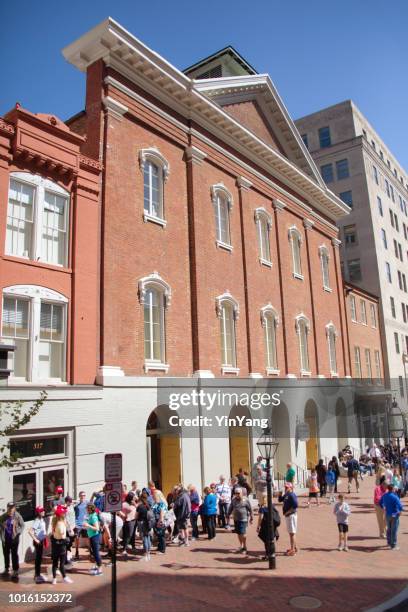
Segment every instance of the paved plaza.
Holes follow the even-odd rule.
[[[236,534],[219,529],[216,539],[210,542],[204,536],[187,548],[170,545],[165,555],[153,554],[150,562],[139,561],[140,556],[129,556],[129,560],[118,562],[118,612],[143,609],[149,612],[174,609],[178,612],[203,610],[252,609],[284,612],[314,606],[331,612],[367,610],[395,596],[408,585],[408,518],[405,504],[399,531],[399,551],[390,551],[383,540],[379,539],[376,518],[372,507],[373,477],[367,477],[362,484],[359,496],[354,493],[347,497],[352,509],[350,523],[349,552],[338,552],[337,547],[337,528],[331,506],[325,501],[318,507],[305,508],[306,498],[301,495],[298,522],[298,543],[301,551],[294,557],[288,557],[283,553],[290,545],[284,524],[280,529],[276,572],[268,570],[266,561],[262,561],[263,545],[256,533],[256,518],[249,530],[248,547],[249,554],[245,557],[234,552],[237,546]],[[35,607],[25,606],[24,610],[97,610],[103,612],[110,610],[110,568],[104,567],[104,576],[91,576],[87,573],[91,565],[84,550],[81,559],[70,574],[74,581],[72,585],[60,583],[55,586],[33,584],[33,567],[23,563],[19,585],[3,581],[0,585],[1,591],[36,592],[72,592],[75,596],[75,607],[39,605]],[[398,610],[408,610],[408,602],[399,606]],[[47,559],[47,576],[50,577],[50,565]],[[15,610],[16,606],[5,606],[5,610]],[[346,488],[344,479],[340,490]]]

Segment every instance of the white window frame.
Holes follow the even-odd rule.
[[[362,378],[361,357],[360,347],[356,346],[354,346],[354,361],[357,377],[357,378],[361,379]]]
[[[28,323],[29,331],[28,337],[27,358],[27,378],[15,377],[11,374],[9,380],[11,384],[31,383],[40,384],[66,384],[66,377],[68,336],[67,332],[68,300],[65,296],[57,292],[47,288],[35,285],[15,285],[3,288],[2,311],[2,317],[0,329],[0,334],[3,328],[3,314],[4,310],[3,306],[5,297],[25,300],[29,302],[29,319]],[[63,305],[63,316],[62,320],[64,341],[63,342],[64,347],[62,367],[64,375],[63,378],[41,378],[39,374],[40,334],[40,326],[41,304],[44,303]],[[8,339],[2,336],[1,339],[7,343],[13,343],[13,339]]]
[[[371,323],[371,327],[375,329],[377,328],[377,309],[375,304],[371,303],[370,304],[370,311]]]
[[[355,296],[351,294],[350,297],[350,305],[351,321],[355,323],[359,322],[358,321],[357,319],[356,302]]]
[[[31,252],[27,255],[22,254],[4,253],[8,256],[21,258],[39,262],[62,268],[67,268],[69,264],[68,259],[70,234],[69,230],[70,224],[70,195],[68,191],[60,186],[56,183],[39,175],[31,174],[27,172],[11,172],[9,178],[9,192],[7,206],[7,217],[8,215],[8,205],[10,194],[10,183],[12,179],[34,188],[32,229]],[[49,261],[43,257],[42,248],[43,219],[44,215],[45,193],[46,191],[58,196],[63,197],[66,201],[66,205],[64,210],[65,234],[64,262],[61,264]]]
[[[308,338],[310,331],[310,322],[304,313],[300,313],[295,319],[295,327],[299,342],[300,370],[301,376],[311,376],[310,361],[309,349],[308,342]],[[304,362],[302,351],[302,334],[304,331],[304,337],[305,355],[307,363]]]
[[[272,225],[272,218],[265,208],[261,207],[256,209],[254,214],[257,230],[259,253],[259,259],[260,263],[268,267],[272,267],[270,236],[270,232]],[[267,245],[267,251],[265,254],[263,247],[264,239]],[[265,235],[263,240],[264,233]]]
[[[221,350],[221,370],[222,374],[233,374],[238,375],[240,370],[237,366],[237,344],[236,323],[239,318],[239,305],[236,299],[228,291],[216,298],[216,312],[217,316],[220,320]],[[232,330],[233,334],[231,347],[233,356],[233,363],[231,364],[224,363],[224,357],[226,352],[225,341],[226,334],[225,333],[225,318],[224,314],[225,312],[224,308],[226,305],[231,308],[233,318],[232,323]]]
[[[326,325],[326,335],[328,344],[329,364],[330,369],[330,373],[332,377],[337,377],[338,373],[336,347],[336,343],[338,335],[337,329],[332,321]]]
[[[365,347],[364,351],[365,357],[365,362],[367,375],[367,379],[370,381],[374,380],[373,379],[372,372],[371,353],[370,349]]]
[[[374,356],[376,372],[376,379],[377,383],[381,383],[382,378],[381,375],[381,359],[380,352],[377,348],[374,351]]]
[[[167,309],[171,304],[171,300],[172,294],[170,286],[161,277],[156,271],[151,274],[140,279],[138,284],[139,294],[139,301],[143,309],[143,322],[144,320],[144,310],[148,290],[155,290],[161,297],[162,302],[161,307],[161,328],[160,332],[161,346],[161,350],[162,360],[157,360],[144,357],[144,368],[146,373],[153,370],[162,371],[167,372],[170,366],[166,361],[166,317],[165,313]],[[143,342],[143,353],[145,346]]]
[[[365,300],[361,298],[360,301],[360,320],[361,324],[367,326],[367,317],[366,304]]]
[[[152,148],[141,149],[139,152],[139,163],[142,174],[143,188],[143,216],[144,222],[151,222],[156,223],[163,227],[166,227],[167,222],[165,218],[164,203],[164,186],[170,174],[170,165],[166,159],[156,147],[150,147]],[[146,163],[151,163],[159,168],[159,192],[161,216],[152,215],[152,203],[150,197],[149,206],[149,212],[146,212],[144,208],[144,172]]]
[[[279,375],[280,371],[278,367],[277,340],[277,328],[280,322],[279,316],[275,308],[269,303],[261,309],[261,323],[264,330],[264,337],[266,361],[266,371],[267,375]],[[272,332],[273,334],[272,345],[274,345],[274,354],[271,358],[269,347],[268,320],[272,322]]]
[[[211,186],[211,198],[214,209],[215,220],[216,242],[217,246],[228,251],[232,251],[233,249],[231,235],[231,222],[230,217],[233,205],[233,198],[231,194],[222,182]],[[228,242],[221,240],[222,232],[221,230],[220,199],[222,197],[226,205],[227,235]]]
[[[305,278],[302,272],[302,265],[301,246],[303,242],[302,234],[295,225],[290,227],[288,231],[288,236],[290,243],[291,247],[292,259],[292,271],[293,277],[302,280]],[[296,260],[296,254],[295,256],[296,248],[298,253],[298,263]]]
[[[332,292],[330,285],[330,272],[329,267],[330,257],[330,253],[326,245],[322,244],[319,248],[319,256],[321,261],[323,289],[328,292]]]

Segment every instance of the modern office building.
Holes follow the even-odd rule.
[[[353,102],[348,100],[299,119],[295,123],[325,182],[351,209],[351,214],[337,221],[340,232],[341,245],[340,250],[343,273],[346,280],[380,297],[380,320],[383,327],[385,372],[392,391],[401,407],[407,412],[408,382],[407,378],[408,332],[408,175],[367,120]]]

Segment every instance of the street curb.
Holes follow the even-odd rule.
[[[402,591],[390,599],[374,607],[365,610],[365,612],[393,612],[395,609],[395,612],[402,611],[408,609],[408,585]],[[404,604],[405,608],[399,608],[399,604]]]

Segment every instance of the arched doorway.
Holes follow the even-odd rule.
[[[282,401],[279,405],[274,407],[272,414],[272,430],[279,444],[274,463],[274,472],[276,477],[283,477],[286,472],[286,467],[289,462],[291,462],[291,445],[290,432],[289,415],[287,407]]]
[[[242,426],[230,424],[229,429],[230,463],[231,475],[235,476],[241,468],[250,475],[252,462],[251,451],[251,428],[247,426]],[[229,417],[230,419],[234,419],[234,417],[241,416],[250,417],[251,416],[247,407],[236,406],[232,408]]]
[[[347,411],[346,406],[344,400],[341,398],[339,398],[336,403],[336,417],[337,437],[337,441],[338,451],[342,450],[348,443]]]
[[[318,420],[318,411],[316,403],[312,400],[308,400],[305,407],[305,415],[304,419],[309,427],[309,438],[306,444],[306,451],[307,469],[313,469],[318,462],[319,457]]]
[[[149,416],[146,429],[147,443],[147,456],[148,478],[154,481],[156,485],[166,496],[174,486],[182,481],[181,466],[181,442],[180,429],[168,426],[168,417],[172,414],[167,406],[160,406],[153,411]]]

